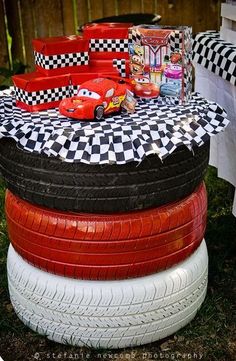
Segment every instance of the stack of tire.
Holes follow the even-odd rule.
[[[162,162],[154,155],[148,156],[138,165],[132,162],[124,165],[88,165],[80,163],[66,163],[57,158],[52,158],[18,149],[14,140],[4,139],[0,143],[0,168],[7,185],[6,202],[5,206],[9,236],[11,241],[8,257],[8,276],[11,301],[19,318],[30,328],[56,342],[98,348],[118,348],[142,345],[165,337],[179,330],[194,318],[204,299],[207,287],[208,259],[204,236],[206,224],[207,198],[203,178],[208,164],[209,144],[197,147],[191,152],[185,147],[179,147]]]

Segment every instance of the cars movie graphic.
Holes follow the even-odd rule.
[[[191,65],[190,56],[191,50],[189,47],[189,34],[191,34],[191,28],[187,27],[162,27],[150,25],[139,25],[130,29],[130,43],[129,47],[130,57],[130,66],[131,76],[135,82],[134,92],[138,97],[145,98],[155,98],[159,96],[176,97],[183,103],[189,97],[191,92],[188,82],[191,82]],[[188,75],[184,78],[184,74]]]

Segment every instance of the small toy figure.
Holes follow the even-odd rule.
[[[103,78],[95,78],[97,79],[90,80],[80,85],[78,95],[73,97],[62,100],[59,106],[59,111],[64,115],[71,118],[85,120],[90,120],[92,119],[101,120],[105,114],[107,114],[119,111],[125,98],[127,90],[131,90],[132,87],[130,83],[121,80],[119,81],[114,81],[109,79]]]

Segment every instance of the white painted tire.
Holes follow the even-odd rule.
[[[187,324],[194,318],[206,295],[208,270],[208,256],[204,239],[200,246],[188,259],[174,267],[162,272],[153,275],[140,278],[117,281],[88,281],[71,279],[47,273],[28,264],[16,253],[11,245],[8,254],[8,276],[9,290],[12,304],[19,318],[29,327],[40,334],[45,335],[51,340],[61,343],[98,348],[119,348],[136,346],[152,342],[172,334]]]

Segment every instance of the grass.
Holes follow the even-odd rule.
[[[207,229],[205,238],[207,243],[209,255],[209,280],[207,297],[196,317],[190,324],[169,338],[141,347],[116,351],[97,351],[57,344],[49,341],[26,328],[18,319],[12,308],[7,290],[6,259],[9,242],[6,229],[6,222],[4,216],[4,198],[5,188],[0,179],[0,354],[4,361],[20,360],[24,361],[37,359],[42,360],[53,359],[70,360],[114,360],[118,361],[134,359],[138,361],[145,360],[182,360],[231,361],[235,360],[236,349],[235,336],[236,332],[235,325],[235,271],[236,220],[231,214],[232,196],[232,187],[226,182],[217,178],[215,168],[209,167],[206,179],[208,194],[209,205]]]

